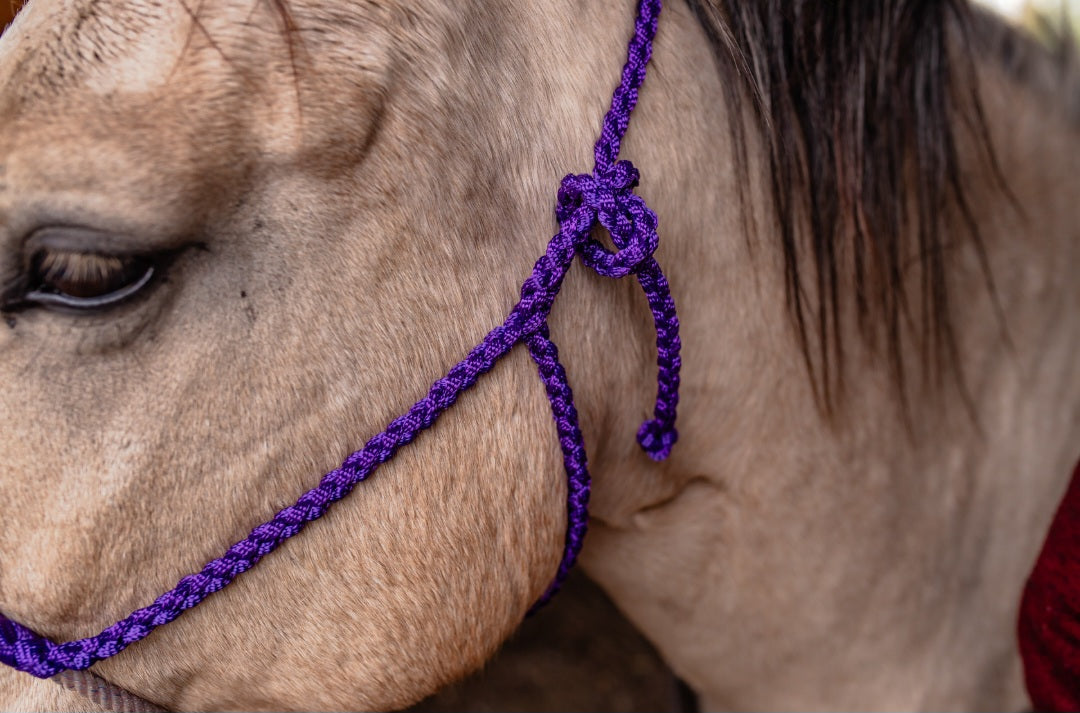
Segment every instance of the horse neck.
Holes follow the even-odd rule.
[[[648,311],[627,285],[568,285],[594,336],[585,345],[569,340],[564,350],[580,399],[595,481],[590,539],[582,559],[588,572],[713,706],[859,705],[871,691],[896,706],[1023,703],[1012,637],[989,633],[988,619],[1009,633],[1016,601],[1075,455],[1080,387],[1074,356],[1080,345],[1080,245],[1075,241],[1078,132],[1030,78],[1053,70],[1046,53],[1033,50],[1027,80],[1010,75],[993,51],[976,51],[979,91],[992,147],[1015,203],[1003,191],[969,125],[958,128],[960,172],[995,285],[993,298],[958,205],[947,209],[953,320],[963,377],[939,384],[915,373],[906,414],[883,354],[850,334],[845,401],[831,419],[819,407],[802,359],[785,301],[782,260],[766,194],[764,153],[753,131],[747,132],[747,176],[738,173],[721,83],[735,80],[701,68],[715,66],[700,26],[680,4],[667,7],[654,62],[623,153],[643,169],[641,192],[661,217],[659,260],[668,272],[682,325],[684,350],[679,442],[670,460],[658,467],[637,450],[632,436],[651,399]],[[915,626],[885,643],[866,640],[886,610],[946,623],[937,632]],[[925,667],[955,660],[957,641],[976,641],[987,650],[960,675],[926,678]],[[921,597],[919,586],[945,569],[951,582],[1000,581],[992,593],[950,583],[935,597]],[[812,654],[838,635],[851,636],[850,658],[816,663]],[[850,672],[877,656],[895,680],[856,679]],[[890,592],[872,591],[865,573],[882,573],[882,561],[890,561]],[[915,550],[894,536],[899,522],[921,534]],[[761,647],[762,635],[781,626],[787,633],[784,642]],[[769,657],[799,664],[776,672]],[[744,212],[740,210],[740,187],[748,187]],[[841,564],[826,552],[844,552]],[[604,363],[602,375],[587,365]]]
[[[875,438],[893,428],[910,433],[904,449],[933,450],[950,439],[984,438],[984,414],[1000,395],[986,370],[1023,368],[1023,358],[1066,342],[1076,323],[1077,281],[1069,279],[1080,250],[1074,238],[1077,210],[1073,197],[1080,182],[1073,165],[1080,139],[1076,119],[1054,95],[1062,90],[1062,68],[1041,48],[1026,45],[1023,76],[1006,66],[995,42],[1022,42],[995,18],[976,16],[974,54],[985,133],[970,117],[957,117],[958,158],[965,199],[985,247],[989,280],[959,202],[948,205],[943,220],[953,258],[949,277],[960,370],[939,383],[918,370],[918,351],[908,356],[917,364],[907,394],[916,415],[905,414],[883,354],[850,333],[851,368],[845,375],[848,398],[834,414],[825,414],[810,382],[792,330],[784,288],[779,242],[766,190],[768,170],[757,134],[746,133],[746,172],[738,171],[722,83],[736,80],[702,68],[716,66],[697,20],[679,3],[665,9],[654,61],[656,68],[646,83],[623,152],[643,170],[641,193],[660,216],[661,243],[657,256],[669,273],[684,332],[684,398],[679,431],[731,432],[724,449],[734,446],[744,461],[779,429],[804,430],[837,441],[845,429],[864,429],[866,416],[874,413]],[[592,305],[579,312],[596,338],[582,347],[567,339],[568,361],[588,363],[607,354],[605,374],[583,367],[588,380],[580,384],[585,409],[595,410],[594,441],[601,443],[594,470],[599,483],[594,513],[623,518],[657,495],[658,475],[697,469],[678,460],[657,469],[638,452],[630,436],[649,405],[653,384],[639,376],[653,370],[649,315],[629,286],[594,282],[568,285],[569,301]],[[627,471],[648,470],[639,489],[627,485]],[[609,490],[603,487],[609,461],[620,485]],[[765,414],[757,428],[746,425],[747,414]],[[633,395],[613,401],[609,394],[630,388]],[[682,480],[659,487],[664,499]],[[694,417],[698,407],[705,409],[704,426]],[[1070,375],[1063,364],[1058,375],[1063,381]],[[743,122],[755,120],[744,106]],[[972,397],[975,414],[963,402]]]

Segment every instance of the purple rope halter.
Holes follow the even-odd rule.
[[[116,654],[220,590],[349,493],[402,447],[415,439],[519,342],[524,342],[537,365],[552,408],[568,480],[566,547],[555,579],[533,609],[548,601],[562,584],[576,559],[585,536],[590,483],[584,445],[571,390],[556,347],[550,339],[547,318],[575,254],[580,254],[585,264],[604,277],[621,278],[633,273],[646,294],[656,325],[658,354],[658,387],[654,418],[642,424],[636,440],[655,461],[666,459],[677,438],[675,423],[680,368],[678,322],[667,282],[653,255],[658,245],[657,217],[633,191],[640,175],[630,162],[616,159],[644,78],[661,9],[661,0],[639,0],[638,15],[626,62],[595,148],[594,173],[566,176],[559,187],[556,214],[560,227],[521,288],[520,298],[502,325],[494,328],[470,354],[433,385],[426,396],[322,479],[320,484],[274,516],[197,573],[183,577],[173,589],[95,636],[57,644],[0,614],[0,662],[44,679],[67,669],[80,670]],[[590,236],[597,223],[607,229],[618,250],[611,252]]]

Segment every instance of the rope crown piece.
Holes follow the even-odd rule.
[[[678,436],[675,427],[680,367],[678,321],[668,283],[653,255],[658,245],[657,216],[634,191],[640,175],[630,162],[618,159],[619,149],[646,73],[661,8],[661,0],[639,0],[638,14],[620,84],[615,91],[595,148],[595,167],[591,174],[565,176],[560,186],[556,211],[559,228],[521,288],[520,298],[502,325],[495,327],[468,356],[432,385],[427,395],[327,475],[313,488],[196,573],[183,577],[173,589],[95,636],[63,643],[54,642],[0,614],[0,662],[44,679],[66,670],[82,670],[121,651],[220,590],[326,511],[427,428],[518,343],[524,343],[536,364],[550,403],[567,475],[567,527],[564,551],[555,578],[533,609],[548,601],[562,584],[578,556],[586,530],[590,485],[585,448],[572,393],[547,325],[550,310],[576,254],[599,275],[616,279],[634,274],[647,298],[657,331],[658,388],[653,418],[643,423],[636,436],[640,445],[655,461],[667,458]],[[591,236],[597,224],[607,229],[617,250],[610,251]]]

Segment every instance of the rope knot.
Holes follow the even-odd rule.
[[[637,168],[629,160],[620,160],[609,167],[597,168],[595,172],[599,180],[615,191],[623,191],[628,192],[637,187],[639,183],[640,174]]]
[[[559,188],[556,214],[561,230],[554,241],[580,253],[585,264],[602,276],[618,278],[634,273],[647,296],[657,332],[658,362],[658,386],[654,418],[643,423],[637,434],[638,443],[653,461],[662,461],[669,456],[679,434],[674,427],[678,395],[681,344],[678,335],[678,320],[667,282],[653,256],[658,244],[657,216],[634,191],[639,182],[639,172],[630,161],[621,160],[610,163],[601,160],[599,147],[597,166],[592,174],[570,174],[564,178]],[[617,250],[609,250],[591,235],[597,223],[608,230]],[[567,253],[565,259],[572,260],[572,253]]]
[[[600,275],[615,278],[620,278],[638,271],[650,261],[658,245],[657,217],[641,197],[632,192],[639,182],[639,172],[630,161],[621,160],[609,167],[599,168],[592,174],[572,174],[565,177],[560,185],[556,215],[563,230],[573,238],[586,264]],[[611,251],[591,236],[591,230],[598,223],[607,229],[617,250]]]

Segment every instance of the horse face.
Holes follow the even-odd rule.
[[[0,611],[57,640],[92,635],[160,594],[286,505],[409,405],[502,318],[534,254],[499,238],[528,230],[540,245],[551,224],[547,195],[572,144],[584,154],[593,122],[542,147],[528,137],[558,117],[519,111],[518,100],[539,91],[520,44],[505,40],[510,10],[487,8],[483,18],[440,4],[343,2],[280,4],[255,0],[191,5],[180,0],[34,0],[0,40],[0,272],[4,323],[0,325],[0,496]],[[540,385],[523,355],[514,354],[442,421],[327,516],[205,604],[97,669],[117,683],[176,706],[381,708],[405,704],[483,660],[512,629],[555,571],[564,525],[558,453]],[[546,167],[507,181],[509,164]],[[515,83],[478,81],[481,77],[516,76]]]

